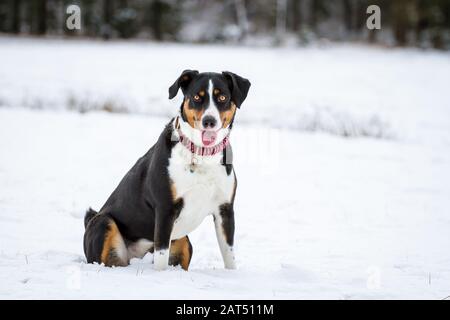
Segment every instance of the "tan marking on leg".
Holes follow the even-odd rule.
[[[236,105],[233,103],[231,103],[231,107],[227,110],[219,113],[223,124],[222,128],[227,128],[231,122],[234,116],[236,109]]]
[[[106,232],[102,251],[101,256],[101,262],[108,266],[125,266],[129,263],[127,261],[123,261],[121,257],[118,256],[119,253],[117,251],[120,246],[124,246],[123,240],[117,226],[114,221],[110,221],[108,228],[108,231]]]
[[[189,99],[185,99],[183,106],[183,110],[188,122],[192,128],[196,128],[195,123],[201,119],[204,110],[197,110],[189,106],[190,101]]]
[[[176,265],[180,264],[183,269],[187,271],[188,270],[191,258],[190,242],[187,236],[184,237],[176,240],[171,241],[170,253],[171,259],[173,264]]]

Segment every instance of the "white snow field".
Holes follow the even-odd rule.
[[[0,38],[0,256],[0,299],[239,299],[444,299],[450,296],[450,59],[448,53],[376,48],[348,45],[302,48],[249,48],[120,42],[116,43]],[[167,101],[167,89],[182,70],[189,68],[215,71],[230,70],[249,78],[253,85],[248,99],[238,113],[231,139],[238,182],[235,207],[237,270],[224,270],[211,217],[190,235],[194,250],[190,269],[187,273],[178,267],[160,272],[153,270],[151,254],[132,260],[131,266],[111,268],[85,263],[82,245],[84,211],[89,205],[98,210],[123,176],[157,139],[164,126],[177,111],[181,98]],[[102,111],[80,113],[73,110],[102,109],[115,104],[135,113],[114,114]]]

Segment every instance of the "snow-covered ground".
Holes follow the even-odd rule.
[[[431,51],[382,49],[353,45],[332,45],[328,47],[290,48],[261,48],[200,45],[158,44],[143,42],[120,42],[43,40],[7,38],[0,38],[0,106],[22,106],[38,109],[67,109],[80,110],[103,109],[119,111],[130,111],[159,116],[173,115],[176,109],[168,98],[168,88],[184,69],[197,69],[201,71],[232,71],[250,79],[253,85],[247,102],[240,115],[240,121],[253,124],[258,123],[274,127],[327,132],[342,135],[398,137],[422,136],[422,127],[430,124],[444,126],[449,124],[449,117],[438,121],[436,115],[449,111],[450,54]]]
[[[450,82],[450,59],[448,54],[410,50],[371,49],[347,45],[327,48],[285,49],[235,48],[136,43],[67,42],[0,38],[0,139],[0,298],[156,298],[205,299],[226,298],[328,298],[332,299],[391,298],[442,299],[450,295],[450,97],[447,87]],[[207,219],[191,236],[194,252],[189,273],[177,268],[162,272],[153,271],[151,254],[125,268],[109,268],[85,263],[82,247],[84,209],[89,206],[98,209],[129,168],[154,142],[165,124],[178,108],[179,101],[167,101],[167,88],[183,68],[196,68],[203,70],[231,70],[248,77],[254,83],[249,98],[240,111],[231,138],[239,184],[236,200],[236,238],[238,270],[224,270],[215,237],[212,219]],[[127,110],[141,112],[137,114],[86,113],[67,112],[69,95],[75,101],[122,101]],[[359,129],[370,127],[370,119],[376,119],[388,139],[364,137],[344,138],[343,130],[329,130],[329,125],[353,126],[351,132],[361,136]]]

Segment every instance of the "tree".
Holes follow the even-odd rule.
[[[11,32],[17,34],[20,32],[21,24],[20,14],[21,4],[21,0],[14,0],[16,1],[12,1],[12,19]]]
[[[298,32],[300,29],[302,21],[301,10],[302,0],[292,0],[289,2],[290,6],[290,10],[288,10],[288,13],[290,13],[289,18],[288,16],[290,23],[290,29],[295,32]]]
[[[393,31],[395,39],[396,39],[397,45],[401,46],[405,46],[407,43],[408,20],[408,16],[406,10],[407,0],[395,0],[391,5],[391,19],[393,27]]]
[[[243,40],[247,35],[249,31],[249,24],[247,16],[247,11],[246,6],[244,0],[234,0],[234,5],[236,10],[237,22],[240,29],[240,39],[238,40]]]
[[[277,5],[276,26],[276,35],[278,40],[281,40],[282,36],[286,33],[287,19],[287,0],[277,0]]]
[[[135,36],[139,30],[139,27],[137,23],[137,15],[138,17],[137,11],[133,7],[128,5],[128,1],[124,0],[121,0],[119,8],[115,12],[113,18],[113,27],[118,33],[121,38],[130,38]]]
[[[148,8],[148,18],[153,35],[154,39],[160,41],[169,38],[175,39],[180,25],[180,19],[178,7],[179,7],[179,3],[174,0],[171,1],[167,0],[153,0]]]
[[[36,31],[38,35],[42,35],[46,34],[47,30],[47,0],[35,0],[37,4],[36,13],[37,23],[37,27]]]
[[[100,32],[103,39],[107,40],[111,38],[112,36],[112,27],[113,7],[116,1],[112,0],[103,0],[102,13],[103,20],[101,25]]]

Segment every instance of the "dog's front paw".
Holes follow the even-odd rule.
[[[224,265],[225,268],[228,269],[233,270],[237,269],[234,259],[233,260],[225,262]]]
[[[158,251],[155,251],[154,258],[154,268],[159,271],[166,270],[168,267],[169,255],[169,251],[167,250],[162,250]]]

